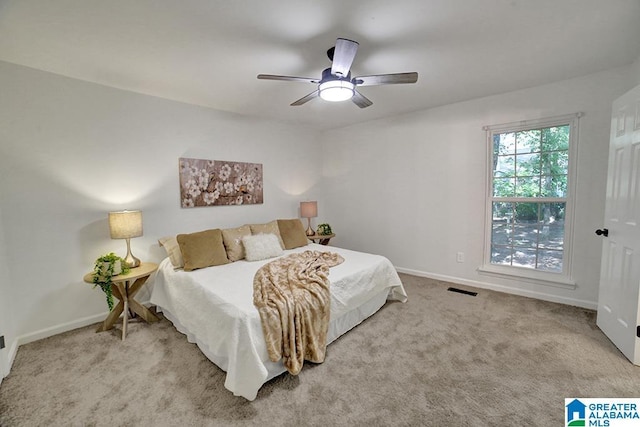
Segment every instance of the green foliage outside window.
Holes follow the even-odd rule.
[[[493,139],[494,149],[493,162],[494,178],[493,193],[494,197],[551,198],[565,198],[567,190],[569,136],[569,125],[500,134],[495,134]],[[519,204],[514,211],[515,219],[526,220],[540,219],[536,205],[527,204]],[[557,206],[547,206],[555,208],[544,213],[545,217],[552,216],[557,219],[564,216],[564,208]]]
[[[493,134],[493,199],[492,208],[491,263],[502,264],[532,268],[546,271],[561,272],[563,263],[564,229],[568,176],[570,125],[543,128]]]

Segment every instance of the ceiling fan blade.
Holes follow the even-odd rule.
[[[418,79],[418,72],[406,72],[408,73],[384,74],[380,75],[360,76],[353,79],[358,86],[369,86],[376,85],[395,84],[399,84],[416,83]]]
[[[354,103],[359,107],[361,108],[365,108],[372,105],[374,103],[371,101],[359,92],[356,90],[354,90],[354,94],[352,98],[351,98]]]
[[[335,49],[333,53],[333,60],[331,72],[334,75],[342,77],[346,77],[348,74],[356,54],[359,44],[355,41],[339,38],[336,41]]]
[[[292,106],[298,106],[302,105],[315,98],[319,96],[319,90],[317,90],[305,96],[290,104]]]
[[[312,83],[316,84],[319,83],[319,80],[310,78],[302,77],[283,76],[279,75],[261,74],[257,75],[257,79],[273,80],[288,81],[292,81],[308,83]]]

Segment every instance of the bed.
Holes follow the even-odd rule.
[[[286,371],[282,362],[273,362],[269,360],[259,314],[253,303],[253,278],[258,269],[273,259],[252,262],[241,260],[232,263],[191,271],[175,270],[168,258],[161,262],[155,278],[150,301],[191,342],[196,343],[206,357],[226,372],[225,387],[236,395],[254,401],[261,385]],[[380,309],[388,299],[406,302],[407,296],[399,277],[389,260],[381,256],[311,243],[305,246],[285,251],[283,256],[308,250],[333,252],[341,255],[346,261],[330,269],[331,314],[327,339],[327,345],[357,325]]]

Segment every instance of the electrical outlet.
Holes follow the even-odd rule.
[[[464,261],[464,252],[457,252],[456,261],[459,263],[463,263]]]

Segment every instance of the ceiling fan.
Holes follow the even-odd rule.
[[[350,99],[360,108],[366,108],[374,103],[360,93],[356,88],[360,86],[367,86],[393,84],[404,84],[417,82],[418,72],[412,72],[351,77],[350,69],[358,49],[359,43],[348,39],[338,38],[335,45],[326,52],[332,63],[331,67],[323,70],[321,79],[264,74],[258,74],[257,79],[303,82],[317,84],[318,89],[292,103],[291,106],[300,106],[317,97],[334,102],[344,101]]]

